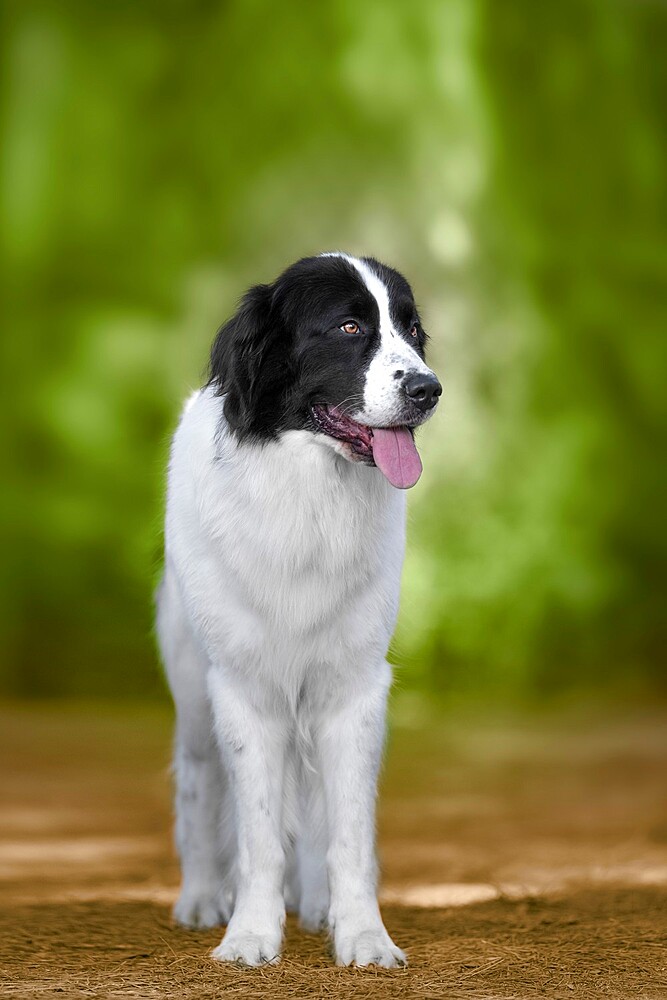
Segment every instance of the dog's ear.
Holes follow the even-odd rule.
[[[288,354],[284,328],[276,310],[272,309],[272,286],[258,284],[246,293],[236,314],[218,332],[211,351],[208,384],[214,386],[216,393],[225,396],[224,411],[228,423],[241,436],[264,433],[275,425],[280,392],[286,387],[284,377]]]

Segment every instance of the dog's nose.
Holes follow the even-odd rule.
[[[432,373],[426,374],[419,373],[408,375],[405,380],[403,386],[407,396],[420,410],[427,411],[433,408],[442,392],[442,387],[436,376]]]

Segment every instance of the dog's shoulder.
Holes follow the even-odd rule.
[[[218,425],[224,434],[225,425],[220,420],[221,409],[220,401],[209,387],[193,391],[184,403],[178,424],[172,439],[171,458],[172,465],[180,459],[200,459],[212,457]]]

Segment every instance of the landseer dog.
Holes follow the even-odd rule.
[[[405,529],[405,492],[422,473],[413,433],[432,414],[442,387],[423,359],[426,338],[408,281],[376,260],[331,252],[296,262],[271,284],[253,287],[213,342],[208,383],[188,400],[173,440],[168,481],[165,572],[157,597],[158,640],[175,703],[176,838],[182,866],[182,888],[174,911],[177,922],[190,927],[228,926],[212,958],[254,966],[279,961],[286,908],[297,911],[304,929],[329,929],[337,963],[394,967],[405,963],[405,956],[386,932],[377,903],[374,811],[391,669],[385,658],[397,614]]]

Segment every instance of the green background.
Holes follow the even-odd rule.
[[[249,283],[270,280],[294,258],[329,248],[373,254],[404,271],[413,284],[432,340],[431,360],[446,386],[440,411],[421,436],[425,475],[410,496],[410,543],[394,658],[404,665],[399,684],[408,695],[545,700],[582,693],[619,698],[664,694],[665,442],[665,234],[667,7],[657,0],[545,2],[530,0],[338,0],[330,3],[206,2],[62,2],[4,4],[2,213],[4,308],[1,411],[6,443],[2,496],[1,691],[13,695],[165,696],[151,636],[151,594],[159,569],[165,451],[182,399],[201,379],[211,338]]]

